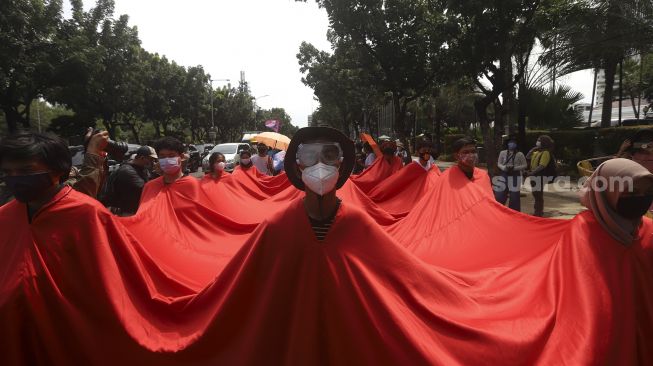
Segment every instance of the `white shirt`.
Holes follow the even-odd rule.
[[[260,172],[264,174],[269,176],[273,175],[271,171],[269,169],[269,164],[268,162],[272,159],[267,155],[266,155],[262,157],[257,154],[258,155],[252,155],[251,159],[252,163],[257,169]]]
[[[498,164],[499,169],[506,172],[508,167],[512,167],[514,171],[519,172],[525,170],[527,167],[527,162],[524,154],[518,151],[516,154],[507,150],[500,151],[500,154],[498,160]]]
[[[371,153],[367,155],[365,162],[365,166],[366,168],[373,164],[376,159],[376,157],[374,153]]]
[[[434,163],[434,160],[430,159],[427,162],[426,166],[423,166],[419,160],[414,161],[414,163],[418,165],[427,171],[429,171],[432,167]]]

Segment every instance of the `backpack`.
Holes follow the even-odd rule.
[[[550,160],[548,164],[545,169],[541,172],[541,176],[548,177],[551,182],[552,182],[557,178],[558,174],[558,168],[556,160],[554,155],[550,151]]]
[[[109,175],[105,181],[103,186],[100,191],[98,195],[98,200],[107,207],[112,206],[115,202],[115,184],[116,178],[118,175],[118,171],[122,168],[120,167],[114,171]]]

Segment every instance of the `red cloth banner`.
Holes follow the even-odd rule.
[[[351,179],[337,193],[343,202],[324,241],[316,240],[303,205],[303,193],[292,186],[285,175],[266,177],[251,169],[201,181],[188,177],[167,186],[160,178],[146,184],[138,214],[123,219],[110,214],[99,202],[66,187],[29,222],[25,205],[13,201],[0,208],[0,364],[7,365],[476,365],[481,364],[594,365],[598,364],[653,365],[653,221],[645,218],[636,241],[627,247],[611,238],[588,210],[569,221],[536,218],[515,212],[495,203],[487,174],[477,169],[471,181],[456,166],[442,173],[413,164],[397,171],[379,161],[365,173]]]

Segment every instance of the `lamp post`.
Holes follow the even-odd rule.
[[[254,124],[252,128],[253,131],[256,130],[257,115],[258,106],[256,102],[259,98],[260,99],[267,97],[270,97],[269,93],[264,95],[256,97],[253,97],[254,101],[254,111],[255,115]]]
[[[217,134],[215,130],[214,117],[213,93],[212,83],[215,81],[223,81],[230,82],[230,79],[209,79],[210,85],[210,91],[211,113],[211,130],[209,133],[209,137],[212,141],[214,143],[217,136]]]

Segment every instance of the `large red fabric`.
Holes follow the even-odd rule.
[[[402,159],[394,155],[389,163],[385,158],[377,158],[372,165],[358,175],[354,175],[349,179],[356,184],[363,192],[368,193],[378,185],[390,177],[395,173],[402,169],[403,165]]]
[[[146,184],[137,216],[117,218],[93,199],[66,187],[29,222],[25,205],[14,201],[0,208],[0,365],[116,365],[169,365],[448,364],[539,364],[544,365],[653,364],[653,226],[646,218],[635,243],[625,247],[611,238],[587,210],[570,221],[535,218],[507,209],[494,201],[487,173],[477,169],[471,180],[456,166],[443,173],[419,171],[409,166],[379,181],[366,193],[351,179],[337,192],[343,203],[324,242],[317,242],[302,204],[303,193],[288,184],[286,176],[264,177],[245,171],[200,181],[187,177],[167,186],[160,178]]]

